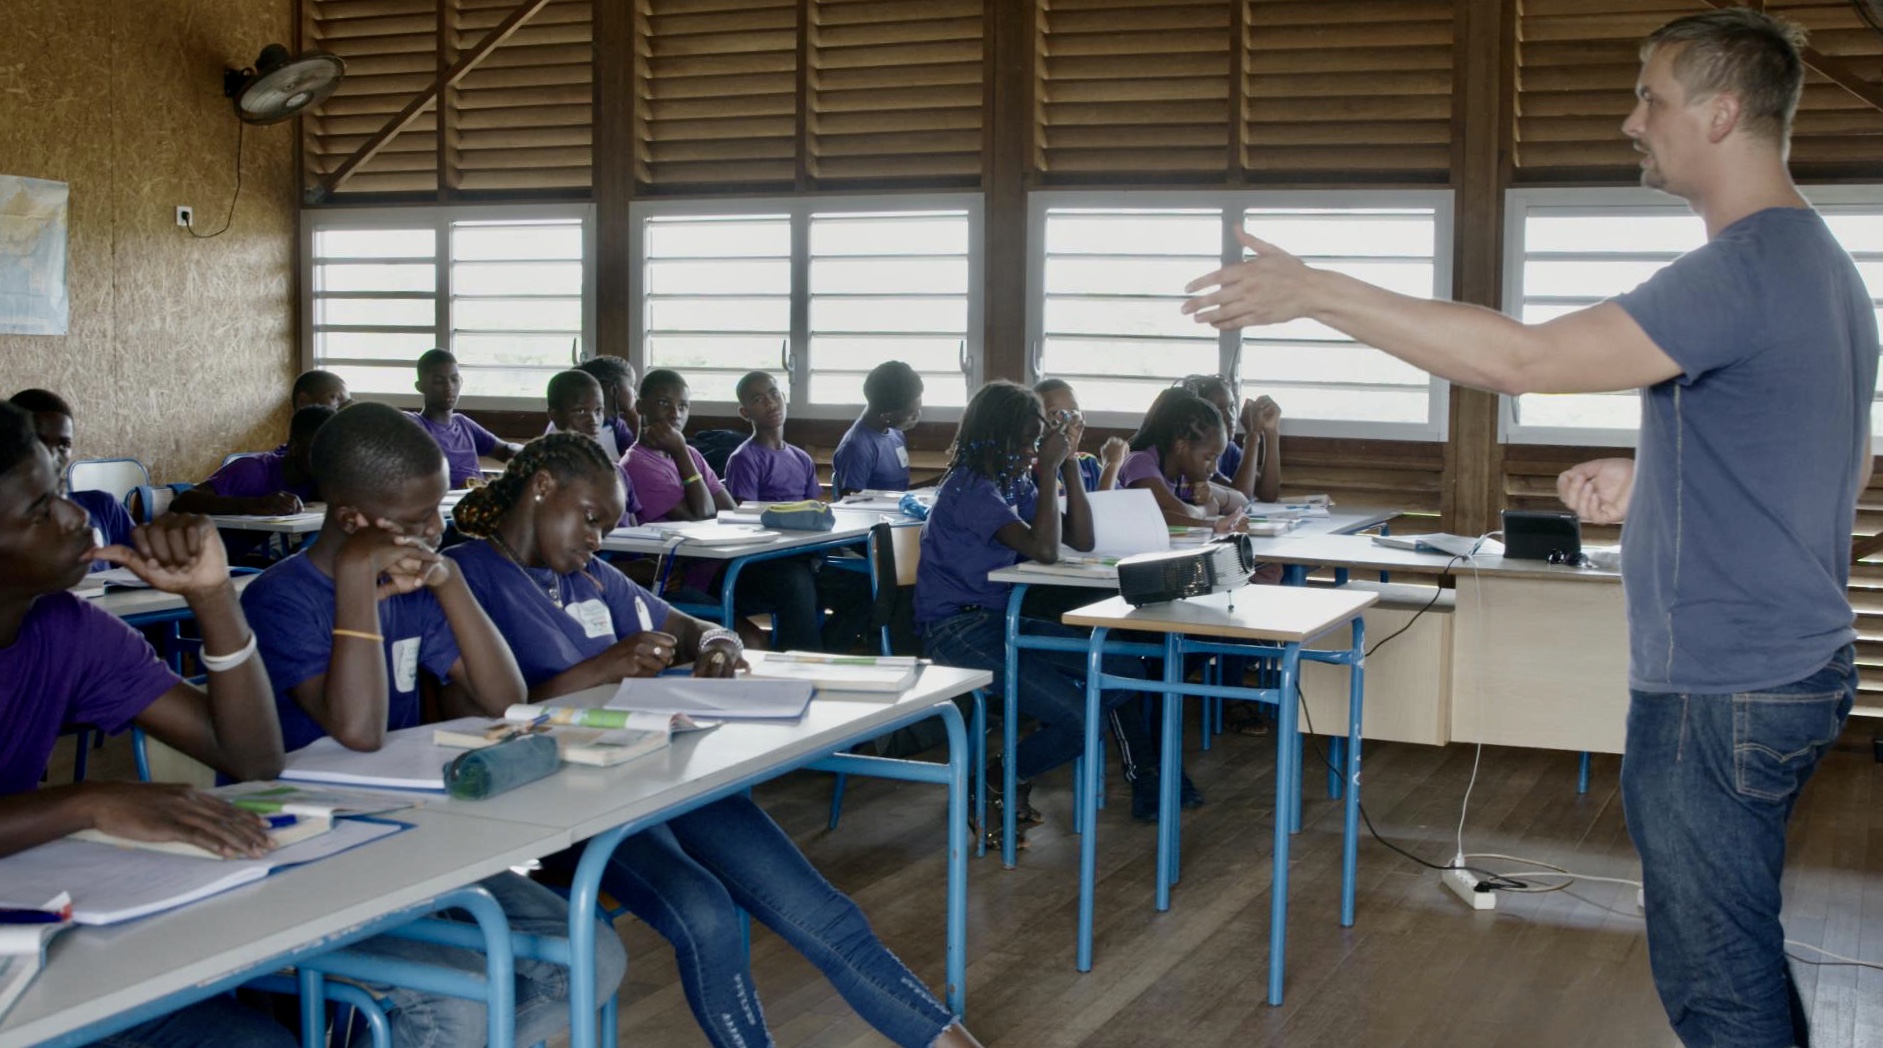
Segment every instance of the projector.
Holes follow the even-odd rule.
[[[1223,536],[1200,547],[1136,555],[1121,559],[1117,565],[1120,594],[1130,605],[1140,606],[1235,589],[1247,585],[1256,565],[1252,546],[1246,534]]]

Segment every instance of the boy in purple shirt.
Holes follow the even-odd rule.
[[[616,438],[604,424],[604,396],[602,386],[592,375],[578,368],[553,375],[546,390],[547,412],[550,422],[548,432],[571,432],[586,436],[598,443],[612,460],[616,460],[618,473],[624,487],[625,508],[617,526],[628,527],[639,523],[645,514],[627,470],[621,462],[632,443],[620,445],[620,452],[609,446]]]
[[[1053,564],[1063,542],[1074,549],[1090,549],[1094,540],[1089,505],[1072,460],[1067,430],[1056,425],[1048,431],[1040,400],[1032,390],[1001,380],[979,389],[966,408],[954,444],[954,456],[923,529],[915,595],[915,616],[926,654],[940,663],[992,671],[995,689],[1005,688],[1005,609],[1012,585],[988,580],[989,573],[1027,559]],[[1023,825],[1044,821],[1029,803],[1032,778],[1082,755],[1085,717],[1084,653],[1027,651],[1020,654],[1017,692],[1021,711],[1041,724],[987,772],[998,807],[1011,797],[1019,847]],[[1113,727],[1122,732],[1135,799],[1146,796],[1155,812],[1158,752],[1145,733],[1140,717],[1115,718]],[[1021,628],[1027,633],[1079,639],[1086,634],[1053,621],[1026,618]],[[1107,657],[1106,673],[1141,677],[1144,671],[1136,659]],[[1112,690],[1104,693],[1108,710],[1129,701],[1134,693]],[[1064,518],[1057,510],[1060,486],[1067,496]],[[1031,519],[1023,519],[1009,497],[1028,510]],[[1011,771],[1013,794],[999,782]],[[1026,475],[1031,472],[1039,478],[1036,494]]]
[[[603,396],[601,421],[598,442],[617,459],[625,455],[634,442],[640,423],[635,407],[636,376],[632,367],[623,358],[604,355],[585,360],[574,369],[590,375],[599,383]],[[560,427],[552,420],[545,433],[557,432]]]
[[[52,456],[56,475],[63,490],[66,484],[66,469],[72,460],[74,449],[75,417],[69,404],[56,394],[42,389],[26,389],[10,397],[10,403],[30,413],[38,439]],[[134,523],[128,511],[116,495],[100,490],[62,491],[63,495],[87,511],[98,545],[123,545],[129,542]],[[111,566],[107,561],[93,561],[91,571],[105,570]]]
[[[62,727],[83,723],[114,733],[134,724],[234,779],[271,778],[284,759],[267,674],[228,579],[226,559],[213,527],[201,518],[174,514],[134,532],[131,546],[94,547],[89,522],[78,506],[60,496],[52,456],[39,441],[27,411],[0,404],[0,855],[8,855],[90,827],[136,839],[188,842],[229,857],[259,857],[269,846],[262,820],[186,786],[96,781],[40,788],[39,781]],[[95,558],[126,566],[157,589],[185,596],[211,658],[206,690],[178,680],[131,627],[69,592]],[[225,997],[218,997],[117,1033],[111,1043],[136,1046],[227,1045],[245,1048],[286,1048],[296,1042],[287,1031]]]
[[[370,751],[381,747],[388,730],[419,723],[419,669],[452,685],[443,692],[447,716],[478,714],[497,717],[528,695],[512,654],[454,565],[434,549],[444,527],[438,508],[446,490],[446,466],[441,452],[409,415],[383,404],[354,405],[322,430],[311,453],[314,472],[329,500],[323,527],[309,548],[266,571],[244,592],[243,605],[254,615],[260,646],[275,676],[276,700],[294,748],[328,734],[350,749]],[[388,1002],[395,1043],[480,1045],[486,1028],[483,1003],[376,984],[373,989]],[[568,1018],[566,970],[549,962],[517,960],[516,1037],[527,1045],[562,1030]],[[515,931],[559,937],[567,933],[567,905],[547,889],[510,873],[478,882],[498,899]],[[381,936],[355,948],[391,958],[484,970],[480,953]],[[597,966],[605,999],[626,967],[618,936],[598,935]]]
[[[909,462],[905,432],[919,421],[922,408],[923,382],[913,368],[901,361],[887,361],[872,369],[864,382],[866,408],[839,443],[832,459],[832,492],[839,497],[863,490],[905,491],[909,486]]]
[[[499,461],[508,461],[519,450],[519,445],[503,441],[470,418],[454,411],[463,384],[457,358],[446,350],[434,348],[421,355],[416,364],[418,377],[415,387],[423,396],[423,409],[413,414],[443,452],[449,465],[449,483],[452,488],[463,488],[471,478],[481,478],[480,456],[487,455]]]
[[[868,624],[872,597],[867,576],[832,565],[816,554],[761,562],[752,565],[741,574],[740,601],[772,612],[776,644],[783,650],[852,651],[861,641]],[[814,463],[806,452],[785,442],[781,432],[787,416],[786,401],[771,375],[757,370],[742,377],[736,388],[741,414],[752,426],[752,436],[735,450],[728,460],[726,488],[738,501],[781,502],[819,499],[821,492]],[[819,627],[820,611],[831,611]]]
[[[302,512],[305,504],[320,498],[308,461],[315,434],[336,412],[324,406],[309,406],[297,410],[291,420],[288,450],[256,453],[231,459],[201,484],[178,493],[170,505],[174,511],[208,514],[251,515],[284,515]]]

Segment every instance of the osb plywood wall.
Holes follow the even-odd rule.
[[[199,234],[221,228],[233,192],[237,123],[219,87],[223,67],[249,65],[268,42],[291,43],[292,0],[6,0],[0,43],[0,172],[70,183],[68,266],[70,333],[61,337],[0,335],[0,397],[27,386],[49,387],[74,403],[81,457],[137,456],[163,481],[199,481],[230,451],[268,449],[285,438],[287,392],[296,368],[294,317],[295,213],[291,123],[245,130],[241,194],[227,234],[196,240],[175,225],[174,206],[193,205]]]

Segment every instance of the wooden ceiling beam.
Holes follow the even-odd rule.
[[[1828,55],[1807,46],[1800,48],[1800,55],[1807,67],[1817,72],[1878,111],[1883,112],[1883,85],[1874,84],[1866,80],[1841,58]],[[1745,6],[1732,0],[1701,0],[1712,7],[1721,9]],[[1756,5],[1762,11],[1765,5],[1761,2]]]

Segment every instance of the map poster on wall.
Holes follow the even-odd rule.
[[[66,280],[67,229],[69,188],[65,183],[0,174],[0,334],[66,335],[69,314]]]

